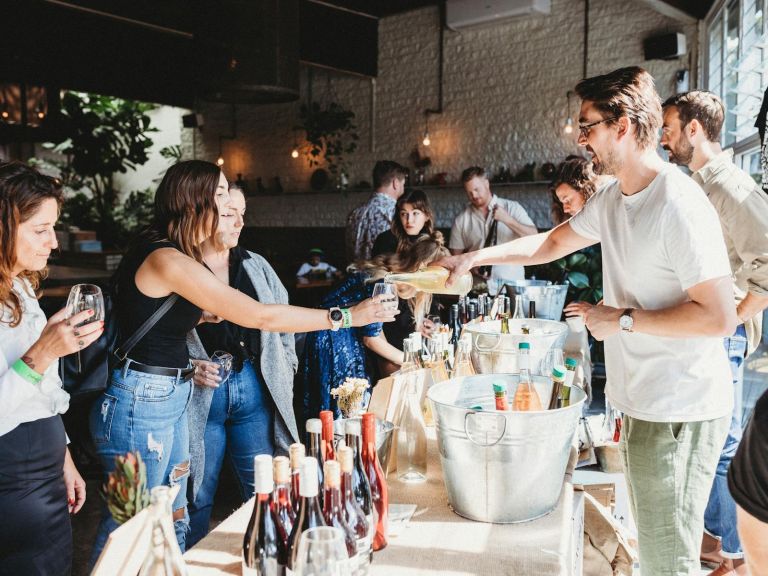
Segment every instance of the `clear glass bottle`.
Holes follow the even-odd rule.
[[[390,273],[385,276],[384,281],[391,283],[399,283],[408,285],[413,287],[420,291],[433,294],[466,295],[472,288],[473,282],[471,273],[466,273],[460,276],[450,287],[446,286],[446,282],[449,276],[449,270],[440,266],[428,266],[416,272],[406,273]]]
[[[288,569],[293,570],[298,552],[298,544],[302,533],[309,528],[326,525],[318,495],[318,479],[317,460],[310,455],[302,459],[300,471],[300,493],[301,499],[297,516],[289,540],[289,546]]]
[[[405,395],[401,401],[400,410],[397,421],[398,426],[397,435],[397,471],[398,479],[404,482],[422,482],[427,480],[427,451],[426,428],[422,413],[418,382],[415,377],[408,377],[405,383]]]
[[[453,378],[464,376],[470,376],[476,374],[471,358],[471,340],[468,338],[462,338],[459,342],[458,351],[454,363],[454,367],[452,375]]]
[[[530,343],[526,342],[521,342],[518,346],[518,356],[519,382],[513,398],[513,410],[518,411],[533,411],[542,410],[542,404],[538,394],[532,383],[529,366],[529,359]]]
[[[570,405],[570,395],[571,389],[574,384],[575,377],[578,366],[577,360],[573,358],[566,358],[565,363],[566,373],[564,385],[562,393],[562,403],[563,407]]]
[[[381,467],[376,449],[376,438],[375,417],[374,413],[363,413],[362,418],[362,459],[365,472],[370,486],[372,501],[376,511],[376,522],[372,548],[375,552],[387,547],[388,515],[388,489],[384,473]]]
[[[403,339],[403,361],[400,368],[400,372],[401,374],[417,370],[421,367],[421,362],[417,355],[412,339],[410,337]]]
[[[513,319],[525,319],[525,314],[523,308],[523,299],[521,294],[515,294],[515,307],[512,316]]]
[[[273,465],[271,455],[259,455],[254,458],[255,499],[253,511],[243,539],[242,576],[284,576],[288,557],[287,550],[287,543],[280,535],[277,520],[270,504],[271,496],[274,488],[273,477]]]
[[[289,450],[289,454],[291,473],[291,502],[294,512],[297,512],[300,501],[299,487],[300,481],[300,465],[302,460],[306,455],[305,446],[300,443],[295,443],[290,445]]]
[[[175,533],[171,508],[172,503],[169,486],[155,486],[150,493],[150,500],[149,523],[151,527],[150,548],[138,576],[186,576],[188,572]]]

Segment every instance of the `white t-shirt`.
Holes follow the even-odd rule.
[[[498,204],[506,209],[510,216],[521,224],[531,226],[536,226],[520,203],[515,201],[499,197],[494,194],[489,205],[488,215],[484,217],[481,211],[470,204],[456,217],[451,232],[449,244],[449,249],[472,251],[482,248],[493,220],[492,209],[494,205]],[[525,276],[524,267],[519,265],[493,265],[491,279],[506,280],[523,280]],[[502,244],[513,240],[519,237],[513,230],[503,223],[499,222],[497,229],[497,244]],[[491,280],[489,290],[493,284],[495,289],[495,284]]]
[[[571,227],[579,236],[602,241],[603,288],[605,304],[618,308],[659,309],[674,306],[689,300],[686,290],[704,281],[720,277],[730,277],[729,262],[717,214],[700,187],[672,165],[667,164],[646,189],[631,196],[623,196],[618,180],[590,200],[581,212],[570,220]],[[607,374],[606,397],[618,409],[633,417],[654,422],[701,421],[721,417],[731,413],[733,404],[732,378],[722,339],[718,337],[673,338],[621,331],[605,340],[606,370]]]
[[[332,274],[338,271],[337,269],[326,262],[321,261],[315,266],[314,266],[308,262],[304,262],[298,270],[296,275],[300,277],[305,276],[311,274]]]

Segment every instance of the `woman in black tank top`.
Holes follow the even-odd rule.
[[[90,415],[91,432],[106,475],[113,470],[116,456],[132,451],[139,452],[146,464],[148,489],[161,484],[181,485],[173,505],[176,535],[184,551],[189,523],[186,508],[186,486],[189,473],[189,438],[186,413],[192,392],[191,378],[193,373],[186,344],[186,334],[200,322],[224,319],[245,327],[274,332],[293,332],[354,327],[395,319],[380,304],[369,299],[349,309],[351,316],[344,314],[345,326],[337,318],[337,312],[274,304],[262,304],[220,281],[202,263],[201,245],[217,229],[219,214],[230,213],[228,183],[219,167],[211,163],[195,160],[177,163],[167,171],[156,192],[153,220],[129,250],[118,274],[114,299],[121,337],[127,338],[173,295],[179,297],[165,314],[134,347],[125,361],[113,370],[108,387],[94,405]],[[110,532],[117,526],[105,506],[92,557],[93,563],[97,559]]]

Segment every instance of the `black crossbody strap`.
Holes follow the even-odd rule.
[[[139,328],[123,345],[115,350],[114,354],[120,362],[124,362],[132,349],[161,318],[165,315],[178,299],[179,295],[174,293],[168,297],[165,301]]]

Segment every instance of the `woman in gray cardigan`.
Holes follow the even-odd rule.
[[[198,367],[193,398],[188,412],[191,450],[191,481],[189,485],[190,529],[187,546],[192,546],[207,534],[213,502],[224,457],[228,456],[240,485],[242,500],[247,501],[254,493],[253,457],[259,454],[287,453],[288,446],[299,439],[293,408],[293,379],[297,366],[293,334],[265,332],[244,328],[226,322],[201,324],[188,335],[188,345],[193,361]],[[233,222],[222,222],[218,239],[228,250],[217,251],[213,242],[205,247],[204,259],[207,266],[224,282],[265,304],[289,302],[287,292],[274,271],[264,258],[237,245],[245,211],[245,200],[241,190],[230,187],[231,206],[235,214]],[[232,372],[225,382],[219,383],[216,365],[208,361],[215,350],[225,350],[234,357]]]

